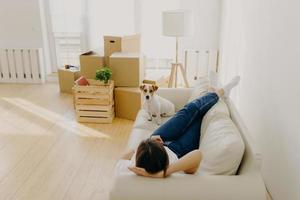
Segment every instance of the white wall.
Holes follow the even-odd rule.
[[[135,33],[135,28],[134,24],[135,20],[134,18],[135,14],[134,10],[135,6],[135,0],[89,0],[87,3],[87,11],[88,31],[87,29],[88,47],[91,49],[99,48],[101,45],[103,49],[103,35],[129,35]]]
[[[259,0],[223,0],[223,6],[221,44],[221,74],[223,81],[229,80],[233,75],[238,74],[242,77],[240,85],[232,95],[249,129],[260,148],[263,155],[263,164],[262,173],[266,184],[271,194],[275,200],[296,200],[300,199],[300,156],[299,152],[300,142],[300,128],[299,124],[300,102],[300,86],[299,82],[300,72],[300,14],[299,10],[300,6],[300,1],[292,0],[267,0],[263,1]]]
[[[48,0],[49,2],[49,9],[51,17],[52,31],[55,33],[79,33],[83,32],[85,23],[84,20],[86,10],[86,6],[87,2],[84,0]]]
[[[140,16],[139,24],[140,30],[138,31],[142,34],[141,43],[143,52],[147,55],[148,58],[175,58],[175,44],[176,46],[175,38],[163,36],[162,31],[162,12],[168,10],[174,10],[180,8],[180,0],[140,0],[140,7],[138,8]]]
[[[187,75],[189,80],[189,84],[192,85],[198,81],[193,81],[195,76],[206,76],[210,69],[215,71],[215,65],[217,57],[217,51],[219,48],[220,28],[221,12],[221,0],[181,0],[181,8],[190,10],[193,12],[194,20],[194,35],[191,37],[186,37],[181,39],[182,42],[180,44],[183,50],[195,50],[199,51],[199,58],[198,62],[194,62],[197,60],[188,60],[187,65]],[[184,60],[183,52],[181,52],[180,60]],[[209,55],[205,52],[208,50],[209,51]],[[190,58],[194,58],[191,55]]]
[[[35,48],[42,47],[43,45],[41,26],[39,4],[39,0],[0,0],[0,48]]]
[[[193,12],[194,20],[194,35],[191,37],[187,37],[183,39],[183,48],[188,49],[196,49],[202,51],[210,50],[214,50],[219,48],[220,26],[221,1],[222,0],[181,0],[181,8],[190,10]]]

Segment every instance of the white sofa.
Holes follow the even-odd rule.
[[[266,190],[260,173],[261,163],[261,155],[257,150],[242,121],[231,101],[226,102],[229,109],[231,118],[239,130],[243,139],[245,146],[245,152],[241,163],[238,170],[237,175],[188,175],[180,173],[173,174],[172,176],[164,179],[159,179],[140,177],[135,175],[129,171],[120,171],[116,170],[115,178],[113,186],[110,192],[110,200],[152,200],[156,199],[167,200],[195,199],[208,200],[266,200]],[[192,89],[166,89],[158,90],[159,95],[169,100],[174,103],[177,110],[186,104],[191,94]],[[142,111],[138,115],[133,129],[128,142],[128,148],[136,148],[140,141],[148,137],[153,131],[151,129],[145,129],[141,128],[137,125],[141,119]]]

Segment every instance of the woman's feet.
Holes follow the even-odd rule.
[[[230,82],[223,86],[224,93],[224,97],[229,97],[231,90],[236,86],[237,86],[240,80],[240,76],[235,76]]]
[[[240,76],[236,76],[228,83],[222,87],[218,79],[218,76],[216,72],[212,71],[211,70],[209,75],[211,90],[218,93],[217,94],[221,97],[224,96],[225,98],[229,97],[231,90],[236,86],[237,86],[240,80]],[[216,88],[220,88],[221,89],[216,89]]]

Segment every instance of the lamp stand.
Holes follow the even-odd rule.
[[[178,37],[176,37],[176,52],[175,63],[172,63],[170,76],[169,78],[168,87],[170,88],[174,86],[176,89],[177,87],[178,69],[179,68],[184,81],[185,87],[189,87],[188,80],[187,82],[186,70],[183,66],[183,64],[178,62]]]

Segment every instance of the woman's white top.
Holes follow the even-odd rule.
[[[169,159],[169,164],[171,164],[177,161],[178,159],[177,155],[171,150],[167,147],[165,145],[164,147],[168,155]]]

